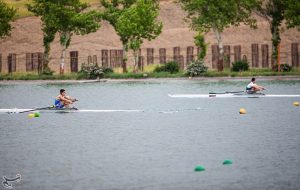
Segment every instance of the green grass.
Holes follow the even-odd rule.
[[[289,75],[300,76],[300,68],[291,70],[291,72],[275,72],[270,69],[252,69],[248,71],[242,72],[233,72],[229,70],[224,70],[223,72],[219,72],[214,70],[210,70],[199,77],[240,77],[263,76],[282,76]],[[79,73],[68,73],[64,75],[58,75],[60,74],[52,75],[39,75],[36,73],[15,73],[11,74],[0,74],[0,80],[79,80],[86,79],[84,75]],[[174,73],[176,74],[171,74],[167,72],[160,72],[158,73],[154,72],[132,73],[134,72],[122,73],[115,72],[111,73],[105,74],[104,78],[117,79],[131,79],[154,78],[175,78],[188,77],[184,72]]]
[[[0,80],[75,80],[82,79],[82,77],[80,74],[74,73],[70,73],[63,75],[39,75],[35,73],[15,73],[11,74],[0,74]]]
[[[221,72],[216,71],[214,70],[210,70],[206,73],[205,73],[201,76],[208,77],[240,77],[259,76],[279,76],[292,75],[296,75],[300,76],[300,69],[298,68],[293,70],[289,72],[279,72],[273,71],[270,69],[252,69],[247,71],[239,72],[234,72],[229,70],[225,70]]]
[[[32,3],[32,0],[5,0],[3,1],[11,7],[13,7],[17,9],[17,18],[27,17],[29,16],[33,16],[34,14],[28,11],[26,5]],[[100,5],[100,0],[81,0],[81,2],[84,2],[90,4],[92,6],[96,5]]]

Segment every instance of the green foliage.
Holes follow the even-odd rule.
[[[125,37],[128,41],[129,48],[135,50],[139,49],[144,39],[150,40],[154,39],[161,33],[162,27],[162,23],[157,21],[159,6],[155,1],[149,0],[137,0],[135,4],[131,5],[129,8],[124,10],[117,20],[116,26],[118,33]]]
[[[286,64],[280,64],[280,72],[290,72],[292,70],[292,66],[288,65],[290,64],[284,63]],[[278,71],[278,65],[273,65],[272,68],[273,71]]]
[[[242,61],[237,61],[232,64],[232,68],[231,70],[235,72],[245,71],[249,70],[249,65],[247,61],[245,60],[240,60]]]
[[[199,76],[203,73],[207,72],[208,68],[208,67],[205,66],[203,60],[198,60],[194,61],[190,64],[188,65],[187,70],[186,72],[188,76],[194,77],[195,76]]]
[[[97,64],[90,65],[84,64],[82,64],[81,68],[82,69],[78,72],[83,74],[85,75],[87,79],[93,79],[102,78],[104,75],[103,68],[98,66]]]
[[[260,7],[261,1],[259,0],[179,0],[183,8],[187,13],[187,20],[190,21],[191,27],[192,29],[201,33],[206,33],[212,30],[215,34],[216,38],[218,42],[218,46],[222,48],[222,39],[221,34],[224,30],[226,28],[233,26],[237,26],[241,23],[248,25],[253,28],[257,27],[255,19],[252,14],[253,10]],[[218,71],[223,71],[223,61],[221,60],[223,56],[223,49],[221,48],[219,50],[220,55],[218,61]]]
[[[290,0],[284,0],[285,2],[286,9],[284,13],[284,15],[286,22],[288,28],[298,27],[299,32],[300,30],[300,1]]]
[[[16,9],[8,7],[8,5],[1,0],[0,1],[0,39],[10,35],[10,32],[12,28],[10,22],[13,21],[14,18],[16,14]]]
[[[172,74],[174,73],[178,73],[179,71],[179,67],[178,63],[174,61],[169,61],[171,62],[168,62],[165,64],[161,66],[157,66],[154,70],[153,72],[168,72]]]
[[[44,45],[45,49],[44,51],[46,60],[44,65],[44,69],[46,69],[48,62],[47,58],[49,57],[50,48],[50,44],[54,39],[57,32],[60,36],[60,42],[63,47],[63,51],[69,47],[71,40],[73,33],[82,35],[87,34],[91,32],[95,32],[100,26],[100,14],[95,11],[87,11],[88,4],[79,2],[81,0],[50,0],[33,0],[32,4],[27,5],[29,11],[33,12],[36,16],[40,16],[42,21],[42,30],[44,34]],[[64,53],[63,55],[61,59],[64,60]]]
[[[44,69],[43,70],[41,73],[41,75],[51,75],[49,76],[53,75],[54,71],[53,71],[48,67]]]
[[[233,26],[238,26],[241,22],[252,27],[256,27],[256,23],[255,19],[251,15],[252,11],[260,6],[260,0],[219,0],[215,1],[209,0],[180,0],[182,7],[186,10],[188,14],[187,18],[191,21],[191,27],[197,31],[204,32],[208,32],[212,29],[221,32],[227,27]]]
[[[107,67],[103,67],[103,71],[105,75],[106,74],[113,73],[114,72],[112,68]]]
[[[103,12],[102,18],[110,23],[114,28],[116,32],[120,37],[123,46],[124,52],[124,61],[126,61],[126,55],[129,49],[131,49],[135,52],[140,48],[141,44],[142,44],[144,39],[150,40],[154,39],[161,33],[162,27],[162,23],[157,20],[159,12],[159,5],[157,1],[153,0],[117,0],[111,1],[101,0],[101,5],[105,8]],[[137,56],[136,52],[135,54],[135,61]],[[136,67],[136,61],[135,64]],[[126,62],[125,65],[126,68]]]
[[[284,18],[285,7],[286,7],[284,0],[269,0],[266,2],[266,6],[261,9],[261,11],[263,14],[264,15],[271,19],[270,26],[272,37],[272,54],[273,60],[275,61],[275,65],[277,63],[278,51],[278,49],[277,48],[281,41],[280,32],[280,27]]]
[[[199,32],[198,33],[194,38],[195,45],[199,48],[200,48],[200,53],[198,54],[198,58],[199,60],[203,60],[205,57],[207,52],[207,48],[208,44],[206,42],[205,44],[205,39],[203,34]]]

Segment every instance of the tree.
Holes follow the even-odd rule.
[[[260,12],[268,21],[270,25],[270,28],[272,36],[272,62],[275,66],[277,64],[278,52],[278,45],[279,47],[281,41],[280,32],[280,28],[282,23],[284,19],[284,14],[286,7],[286,3],[282,0],[269,0],[265,2],[265,5],[261,7]]]
[[[222,39],[222,35],[221,35],[225,28],[232,26],[237,26],[241,23],[248,25],[252,28],[256,28],[256,21],[251,15],[252,11],[260,6],[260,0],[180,0],[182,5],[183,9],[187,11],[188,15],[187,17],[191,24],[192,29],[197,31],[206,33],[212,30],[216,37],[218,44],[219,50],[218,71],[223,71],[223,59],[224,53]]]
[[[198,33],[195,37],[194,35],[194,42],[197,47],[200,48],[200,51],[197,57],[199,59],[197,60],[201,60],[203,61],[205,57],[207,52],[207,48],[208,44],[206,42],[205,44],[205,39],[203,34],[199,32]]]
[[[10,22],[13,21],[14,18],[16,14],[16,9],[8,7],[8,5],[1,0],[0,1],[0,38],[4,38],[5,36],[9,36],[12,28]]]
[[[53,16],[50,12],[52,8],[53,4],[52,2],[49,2],[45,0],[34,0],[32,6],[31,4],[27,4],[27,9],[32,12],[37,16],[41,16],[42,23],[43,39],[44,52],[43,57],[43,65],[41,69],[39,69],[40,74],[41,73],[47,73],[51,72],[51,71],[48,65],[49,63],[49,57],[51,48],[50,47],[51,43],[55,40],[55,36],[58,30],[56,27],[55,21]]]
[[[125,10],[126,11],[132,5],[137,1],[135,0],[100,0],[101,5],[104,7],[102,18],[107,21],[112,25],[116,32],[119,36],[122,43],[123,55],[122,66],[124,74],[126,71],[127,73],[127,68],[126,64],[127,60],[127,54],[128,44],[129,38],[128,40],[127,36],[123,35],[119,31],[117,24],[119,18]]]
[[[100,14],[95,11],[86,11],[88,4],[79,2],[81,0],[33,0],[33,5],[29,5],[29,10],[33,12],[38,16],[42,17],[43,24],[44,40],[45,51],[47,54],[47,49],[51,50],[49,45],[54,39],[55,34],[59,32],[60,39],[60,43],[62,47],[61,55],[60,70],[60,74],[64,74],[64,66],[66,49],[69,47],[71,40],[72,34],[77,34],[84,35],[89,33],[94,32],[100,27]]]
[[[286,23],[288,28],[298,27],[299,32],[300,30],[300,1],[290,0],[285,0],[286,9],[284,14],[285,20],[286,18]]]
[[[126,39],[127,44],[125,44],[126,49],[124,50],[132,49],[134,54],[134,72],[136,71],[137,59],[137,52],[140,48],[141,44],[143,43],[143,39],[151,40],[156,38],[161,32],[162,28],[162,22],[157,21],[159,6],[158,2],[155,2],[151,0],[137,0],[136,4],[133,5],[129,8],[124,11],[117,20],[116,26],[118,33]]]

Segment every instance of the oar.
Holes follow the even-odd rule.
[[[228,93],[232,94],[237,93],[242,93],[245,91],[227,91],[225,92],[218,93],[214,92],[209,92],[209,94],[230,94]]]
[[[39,108],[27,110],[25,111],[19,112],[17,113],[22,113],[34,111],[42,110],[47,109],[55,107],[53,106],[48,107],[50,106],[47,107]]]
[[[233,93],[231,94],[238,93],[242,93],[246,91],[226,91],[226,93]]]

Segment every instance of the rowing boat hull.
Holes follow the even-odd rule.
[[[293,98],[300,97],[300,95],[279,95],[271,94],[267,95],[263,94],[169,94],[168,96],[172,98],[259,98],[263,97],[262,98],[266,97],[271,98]]]
[[[102,112],[106,113],[115,112],[143,112],[143,110],[132,110],[128,109],[118,110],[101,110],[83,109],[78,109],[80,110],[72,109],[48,109],[40,110],[24,109],[20,109],[14,108],[16,109],[0,109],[0,113],[12,113],[29,112],[48,112],[52,113],[54,112],[59,113],[72,112],[87,112],[85,113],[92,112]]]

